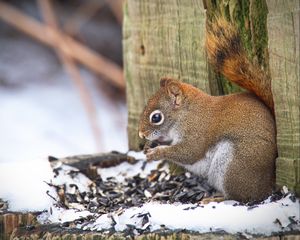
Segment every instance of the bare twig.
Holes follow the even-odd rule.
[[[52,3],[47,0],[45,1],[41,0],[37,0],[37,2],[41,11],[43,17],[46,24],[51,27],[55,30],[59,30],[59,27],[56,18],[52,9],[53,8]]]
[[[123,6],[123,0],[105,0],[106,2],[109,6],[114,14],[116,18],[120,24],[121,25],[122,25],[123,19],[123,10],[122,12]]]
[[[89,93],[89,91],[85,84],[77,67],[72,58],[71,59],[68,55],[61,51],[59,45],[61,44],[61,40],[56,42],[57,39],[54,38],[53,41],[56,46],[57,46],[56,51],[59,57],[70,77],[73,82],[77,88],[87,113],[91,126],[98,150],[100,150],[101,144],[100,130],[97,123],[97,116],[95,107],[92,100],[92,96]],[[54,14],[53,7],[50,0],[38,0],[38,4],[40,8],[46,24],[56,30],[60,30]]]
[[[85,108],[91,125],[92,133],[93,133],[96,144],[98,151],[100,151],[103,143],[101,139],[101,133],[97,120],[97,114],[96,109],[91,96],[88,89],[84,83],[84,82],[79,71],[74,62],[69,56],[62,54],[60,54],[61,61],[64,63],[64,66],[66,70],[70,75],[72,80],[78,89],[81,98]],[[46,0],[40,0],[43,1],[48,1]]]
[[[75,36],[79,31],[82,26],[90,19],[104,6],[104,2],[102,1],[97,0],[93,0],[91,1],[85,1],[75,10],[75,14],[74,14],[65,21],[63,28],[66,32],[72,36]],[[80,16],[84,16],[85,17],[80,17]]]
[[[4,2],[0,1],[0,18],[4,21],[45,44],[55,48],[58,47],[60,51],[72,58],[78,62],[84,65],[96,73],[100,74],[106,77],[105,80],[110,80],[109,83],[122,90],[124,90],[125,86],[122,69],[118,65],[98,54],[63,33],[48,26],[40,23],[36,20],[24,14],[20,11]],[[57,45],[58,41],[61,43]]]

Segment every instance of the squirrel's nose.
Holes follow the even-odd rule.
[[[140,138],[144,139],[145,137],[145,136],[140,130],[139,133],[138,133]]]

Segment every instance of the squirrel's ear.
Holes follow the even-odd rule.
[[[177,108],[181,106],[182,101],[183,97],[183,93],[182,88],[179,81],[169,78],[162,78],[160,82],[160,86],[163,87],[167,88],[166,89],[167,94],[170,96],[173,102],[175,108]]]
[[[172,79],[167,77],[164,77],[160,79],[160,87],[165,87],[166,86],[168,82],[172,81]]]

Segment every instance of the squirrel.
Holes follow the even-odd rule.
[[[276,137],[276,130],[274,116],[274,105],[271,90],[271,79],[260,68],[249,61],[243,48],[237,28],[231,23],[220,18],[206,26],[206,41],[205,45],[209,62],[214,66],[216,70],[225,75],[228,79],[249,91],[221,96],[212,96],[191,85],[167,77],[160,79],[160,88],[149,100],[141,116],[139,124],[139,136],[148,140],[144,149],[148,160],[167,160],[175,163],[200,176],[207,178],[209,184],[224,195],[225,199],[230,199],[245,202],[261,200],[271,194],[275,185],[275,160],[277,156]],[[148,147],[153,143],[159,144],[155,148]]]

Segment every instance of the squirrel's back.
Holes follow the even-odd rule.
[[[274,112],[274,107],[273,98],[271,90],[271,80],[264,71],[261,70],[260,67],[253,64],[248,60],[246,53],[243,49],[241,39],[236,27],[231,23],[222,18],[218,18],[207,24],[206,35],[206,47],[208,59],[215,69],[223,74],[229,80],[246,89],[253,93],[267,105],[271,112]]]

